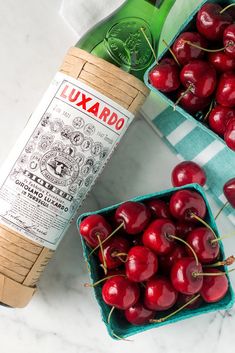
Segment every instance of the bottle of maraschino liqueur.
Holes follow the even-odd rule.
[[[153,55],[149,46],[140,29],[143,28],[148,39],[157,53],[159,40],[166,18],[176,0],[127,0],[115,13],[94,27],[83,36],[76,46],[101,58],[117,66],[142,80],[146,70],[154,60]]]
[[[13,307],[22,307],[27,305],[35,291],[38,279],[68,228],[78,209],[98,177],[139,109],[148,95],[148,90],[142,81],[143,73],[153,60],[153,56],[147,44],[146,37],[156,49],[162,26],[174,0],[129,0],[112,15],[85,35],[75,47],[70,48],[62,65],[30,119],[21,136],[0,171],[0,302]]]

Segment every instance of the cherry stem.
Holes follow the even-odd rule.
[[[221,237],[216,238],[216,239],[211,240],[211,244],[215,243],[216,242],[221,241],[221,240],[233,237],[235,234],[228,234],[230,235],[225,235]]]
[[[200,294],[197,295],[191,299],[186,303],[178,309],[170,314],[162,318],[158,319],[154,319],[150,320],[150,323],[160,323],[165,321],[178,313],[184,309],[195,301],[200,297]]]
[[[231,4],[227,6],[219,12],[221,13],[219,14],[222,14],[227,10],[232,7],[235,6],[234,2],[233,4]]]
[[[128,259],[128,254],[126,253],[120,253],[114,252],[112,255],[112,257],[118,257],[120,261],[123,261],[121,262],[126,263]],[[124,256],[127,258],[125,260],[121,258]]]
[[[192,212],[191,217],[197,220],[210,230],[211,230],[211,231],[214,235],[216,239],[215,238],[215,242],[218,238],[219,239],[215,233],[215,232],[210,225],[201,218],[196,215],[193,213]]]
[[[102,267],[104,271],[105,275],[107,275],[107,265],[105,257],[104,252],[103,246],[99,235],[97,235],[97,236],[99,243],[100,248],[102,256],[102,258],[103,262]]]
[[[115,309],[115,307],[113,306],[110,311],[109,316],[108,314],[108,319],[107,320],[108,324],[110,324],[111,318],[112,315]]]
[[[92,288],[93,288],[107,280],[112,278],[115,277],[119,276],[126,277],[126,275],[119,274],[117,275],[108,276],[98,281],[93,284],[87,283],[84,284],[84,287],[89,288],[87,287]]]
[[[217,49],[210,49],[204,48],[198,45],[191,42],[192,41],[184,40],[184,44],[185,43],[200,50],[207,52],[214,53],[219,52],[224,50],[228,47],[233,45],[232,43],[228,43],[225,47]]]
[[[145,32],[145,28],[143,27],[140,28],[140,29],[142,33],[145,38],[145,39],[149,46],[153,54],[155,60],[158,66],[159,64],[155,51],[154,50],[154,49]]]
[[[197,267],[199,265],[199,261],[196,253],[192,247],[184,240],[183,239],[173,235],[169,235],[167,236],[173,239],[177,240],[181,242],[188,247],[191,251],[195,259]]]
[[[217,220],[220,215],[223,211],[229,204],[228,200],[219,211],[215,217],[215,220]]]
[[[118,339],[124,341],[129,342],[133,342],[131,340],[127,339],[124,338],[119,336],[112,331],[112,335]]]
[[[163,39],[162,42],[164,43],[171,54],[178,66],[181,67],[181,65],[178,60],[176,56],[171,48],[167,42]]]
[[[199,272],[195,272],[192,274],[194,278],[201,276],[221,276],[229,273],[235,271],[235,268],[224,272],[212,273]]]
[[[114,235],[122,228],[124,227],[124,222],[120,224],[108,237],[101,242],[101,246],[102,245],[106,242]],[[88,260],[92,254],[97,250],[100,248],[100,244],[92,250],[88,257]]]
[[[206,122],[208,117],[212,110],[214,105],[214,101],[212,100],[208,111],[205,116],[203,120],[205,122]]]
[[[193,84],[190,84],[187,89],[183,92],[177,100],[174,105],[174,112],[176,109],[176,107],[187,93],[191,91],[193,87]]]
[[[233,255],[231,256],[226,259],[222,261],[217,262],[217,263],[206,265],[202,266],[205,268],[211,268],[221,266],[228,266],[232,265],[235,261],[235,257]]]

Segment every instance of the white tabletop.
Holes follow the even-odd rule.
[[[233,311],[228,314],[220,313],[210,314],[173,325],[150,331],[141,335],[134,337],[132,342],[113,342],[109,337],[101,320],[97,305],[91,291],[82,285],[89,280],[82,255],[80,241],[74,225],[69,231],[42,277],[39,285],[39,289],[32,301],[25,309],[17,310],[0,307],[0,353],[95,353],[126,352],[197,353],[231,352],[234,341],[235,320]],[[0,134],[0,162],[2,162],[26,123],[29,117],[63,59],[68,48],[76,42],[77,37],[59,13],[61,0],[16,0],[0,1],[0,43],[1,47],[0,64],[0,75],[1,79],[0,94],[1,127]],[[170,173],[173,167],[178,161],[143,119],[138,118],[133,124],[84,205],[81,211],[93,210],[138,195],[162,190],[170,187]],[[235,232],[233,226],[222,216],[219,222],[221,233]],[[229,255],[234,248],[235,239],[228,239],[225,246]],[[81,7],[81,17],[86,15],[88,0],[79,0]],[[152,96],[145,106],[145,112],[153,111],[151,101],[155,100]]]

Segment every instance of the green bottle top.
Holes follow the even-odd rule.
[[[151,65],[154,60],[152,52],[140,28],[144,28],[146,34],[156,53],[157,54],[160,35],[167,16],[176,0],[127,0],[118,10],[86,33],[79,41],[76,46],[89,52],[119,67],[142,80],[146,69]]]

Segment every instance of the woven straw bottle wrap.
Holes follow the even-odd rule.
[[[5,225],[0,225],[0,302],[8,305],[12,307],[23,307],[27,305],[35,292],[38,280],[44,269],[53,255],[54,251],[40,245],[9,229]],[[149,92],[145,85],[138,79],[115,66],[80,49],[72,47],[68,52],[62,65],[59,71],[81,81],[114,101],[132,113],[135,114],[143,104]]]

